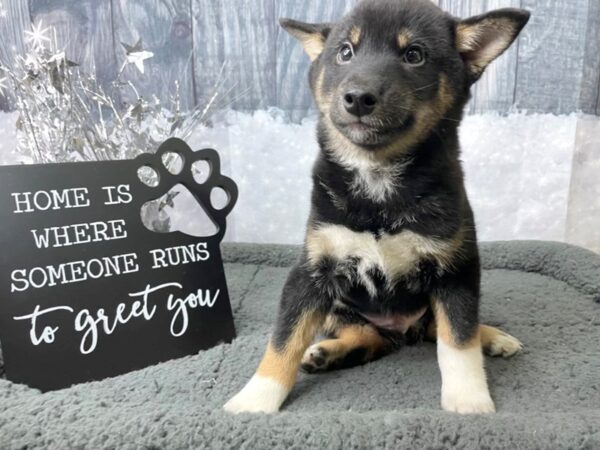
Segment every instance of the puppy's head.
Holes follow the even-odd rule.
[[[364,0],[337,24],[309,24],[287,19],[280,20],[283,28],[300,41],[312,62],[310,74],[311,87],[322,118],[331,133],[360,149],[375,152],[387,149],[396,152],[409,148],[426,138],[442,120],[458,120],[469,95],[469,87],[481,76],[487,65],[508,48],[528,21],[529,13],[519,9],[502,9],[464,20],[460,20],[448,15],[428,0]]]

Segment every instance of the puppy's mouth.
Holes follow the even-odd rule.
[[[412,126],[413,120],[413,116],[411,115],[396,123],[389,124],[377,119],[365,117],[349,121],[333,121],[334,124],[342,134],[354,144],[369,149],[375,149],[390,144]]]

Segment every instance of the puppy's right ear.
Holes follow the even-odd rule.
[[[456,30],[456,45],[474,82],[480,77],[487,66],[507,49],[517,37],[530,18],[530,13],[525,10],[510,8],[504,8],[458,22]]]
[[[280,24],[285,30],[302,43],[305,51],[313,62],[322,52],[325,46],[325,42],[331,30],[331,24],[313,24],[305,23],[289,19],[280,19]]]

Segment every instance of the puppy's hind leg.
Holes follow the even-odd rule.
[[[303,264],[298,264],[290,273],[283,291],[275,331],[268,345],[262,360],[256,372],[244,388],[223,406],[225,410],[232,413],[253,412],[274,413],[278,411],[295,383],[302,356],[322,326],[330,306],[326,298],[319,294]]]
[[[305,372],[312,373],[336,369],[347,368],[367,363],[385,355],[394,349],[392,343],[381,335],[374,326],[359,318],[354,321],[342,320],[334,314],[327,317],[326,324],[336,324],[329,329],[329,338],[311,345],[306,351],[303,358],[301,367]]]
[[[480,331],[482,347],[485,353],[490,356],[501,356],[505,358],[512,356],[523,349],[523,344],[518,339],[499,329],[488,325],[480,325]]]
[[[495,327],[487,325],[480,325],[479,328],[481,343],[484,353],[490,356],[500,356],[506,358],[510,357],[517,353],[523,349],[523,344],[515,337]],[[435,342],[437,337],[437,329],[435,321],[431,321],[427,329],[426,336],[428,340]]]

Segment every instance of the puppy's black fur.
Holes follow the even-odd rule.
[[[422,236],[449,241],[462,229],[463,235],[451,269],[442,269],[430,260],[421,261],[415,270],[392,282],[393,288],[377,289],[377,296],[369,295],[352,272],[352,261],[339,277],[330,275],[349,261],[322,260],[315,269],[306,263],[306,253],[288,281],[289,292],[282,299],[282,308],[273,343],[282,349],[297,317],[285,311],[302,309],[299,304],[329,312],[334,301],[340,298],[354,310],[373,313],[410,313],[429,305],[432,297],[439,298],[454,323],[455,338],[462,342],[473,336],[478,320],[480,270],[473,215],[465,191],[459,153],[457,130],[473,83],[480,77],[484,67],[469,59],[478,56],[462,53],[457,47],[458,20],[444,13],[430,1],[364,1],[339,24],[308,25],[288,20],[282,20],[282,26],[302,40],[305,33],[321,35],[325,46],[310,68],[310,83],[321,113],[317,136],[322,150],[313,169],[312,208],[308,228],[317,228],[325,224],[339,225],[356,232],[396,234],[408,230]],[[397,186],[384,198],[377,201],[353,185],[359,169],[340,162],[339,148],[346,144],[331,142],[345,138],[376,160],[378,151],[386,151],[385,164],[402,168],[391,175],[390,184]],[[505,9],[465,22],[475,24],[483,20],[492,23],[491,39],[505,31],[506,48],[527,22],[529,14],[523,10]],[[358,117],[344,111],[344,95],[352,91],[372,93],[377,103],[373,112],[358,119],[366,130],[350,130]],[[420,120],[433,122],[408,143],[393,149],[395,141],[401,141],[418,125],[416,115],[423,104],[439,101],[440,94],[450,97],[441,115]],[[412,46],[421,51],[425,60],[421,65],[410,65],[404,56]],[[309,283],[317,280],[309,299],[290,294],[304,291],[296,283]],[[353,56],[348,62],[341,62],[338,55],[350,42]],[[350,41],[353,29],[361,34],[354,46]],[[399,46],[399,33],[406,33],[406,46]],[[331,136],[331,124],[341,136]],[[331,103],[327,111],[323,111],[323,102]],[[447,92],[440,93],[442,82]]]
[[[480,268],[473,214],[466,195],[459,155],[458,128],[472,84],[480,77],[486,66],[510,45],[529,19],[528,12],[508,8],[465,20],[452,17],[427,0],[364,0],[338,24],[309,24],[283,19],[281,25],[301,42],[312,60],[309,79],[319,112],[318,139],[321,150],[313,170],[312,206],[307,228],[305,248],[300,262],[293,268],[284,287],[275,333],[259,374],[269,372],[264,367],[290,365],[294,371],[298,352],[305,349],[317,330],[322,329],[333,339],[339,338],[345,349],[321,369],[366,362],[390,350],[408,334],[420,336],[434,315],[440,335],[456,348],[467,347],[478,337]],[[312,359],[321,364],[326,349]],[[316,367],[304,361],[308,371]]]

